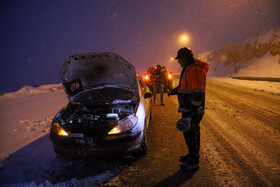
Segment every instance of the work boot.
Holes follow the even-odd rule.
[[[189,161],[190,160],[190,156],[188,155],[184,155],[186,156],[181,156],[179,160],[179,162],[185,163]]]
[[[181,164],[180,168],[184,171],[197,170],[199,169],[199,158],[190,158],[189,161],[182,164]]]

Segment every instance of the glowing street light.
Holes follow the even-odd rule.
[[[184,34],[182,34],[179,39],[180,43],[183,44],[183,45],[188,43],[189,42],[189,38],[188,35]]]

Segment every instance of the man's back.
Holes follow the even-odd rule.
[[[160,69],[156,69],[154,76],[154,84],[157,85],[161,85],[162,83],[162,74]]]

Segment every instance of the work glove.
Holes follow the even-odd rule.
[[[168,96],[173,95],[178,95],[178,87],[176,87],[173,89],[169,92],[168,91]]]

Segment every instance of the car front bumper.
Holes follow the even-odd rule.
[[[138,150],[141,149],[141,130],[133,133],[110,136],[94,138],[90,137],[86,137],[60,136],[50,132],[50,138],[55,146],[59,149],[66,153],[66,155],[88,156],[99,157],[108,157],[120,155],[125,155]]]

